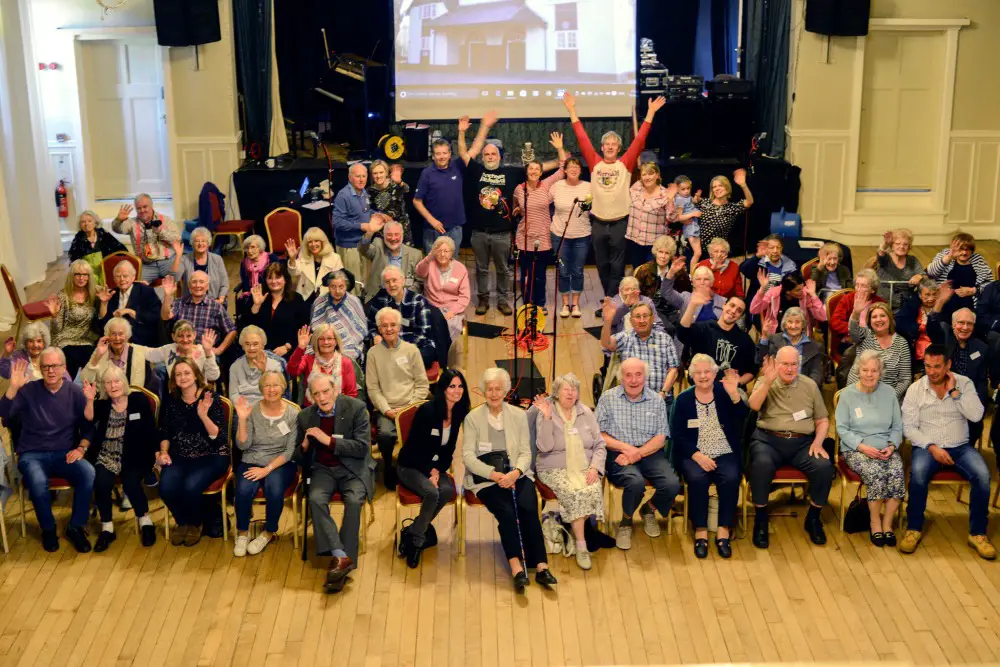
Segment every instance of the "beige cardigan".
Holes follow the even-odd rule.
[[[477,494],[482,489],[496,483],[492,481],[479,484],[473,482],[472,473],[487,478],[495,469],[479,460],[478,442],[488,442],[488,403],[483,403],[468,414],[463,423],[464,439],[462,457],[466,472],[463,488]],[[521,470],[524,475],[533,480],[534,476],[531,466],[531,452],[527,419],[525,411],[504,402],[502,410],[502,416],[507,452],[511,465]]]
[[[303,260],[302,254],[309,254],[303,249],[297,258],[288,262],[288,267],[290,274],[296,281],[296,291],[306,300],[318,289],[320,297],[328,291],[322,280],[327,274],[343,268],[343,263],[339,255],[333,252],[323,256],[318,274],[313,260],[311,256]]]
[[[146,383],[146,353],[148,348],[129,343],[129,350],[131,357],[131,374],[127,381],[133,386],[145,387]],[[97,381],[102,378],[105,372],[111,364],[110,353],[104,355],[95,367],[90,361],[81,369],[80,376],[82,380],[97,384],[99,398],[107,398],[102,382]]]

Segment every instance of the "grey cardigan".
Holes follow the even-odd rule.
[[[275,419],[274,423],[262,413],[260,403],[256,403],[253,407],[246,424],[247,441],[236,440],[237,447],[243,451],[242,462],[254,466],[266,466],[279,456],[284,456],[286,462],[291,461],[297,442],[297,418],[299,410],[296,406],[285,404],[285,411],[282,417]],[[278,427],[278,423],[284,423],[287,428],[283,436]]]
[[[551,409],[552,418],[547,420],[539,410],[536,419],[537,446],[538,454],[535,464],[538,471],[554,469],[565,469],[567,464],[564,431],[565,422],[557,406],[553,405]],[[606,445],[595,417],[590,409],[578,402],[575,407],[576,415],[575,426],[583,443],[588,464],[602,474],[604,473],[607,453]]]
[[[219,298],[228,296],[229,288],[229,277],[222,257],[212,252],[207,252],[207,266],[209,278],[209,286],[207,296],[215,301]],[[181,282],[184,287],[184,293],[187,294],[187,286],[189,278],[194,271],[194,265],[193,254],[184,254],[181,260]]]
[[[462,425],[464,437],[462,457],[466,472],[463,488],[477,494],[482,489],[496,483],[492,481],[478,484],[473,481],[472,474],[487,478],[495,469],[479,460],[478,443],[489,441],[488,404],[483,403],[468,414]],[[505,403],[502,408],[502,415],[506,447],[511,466],[519,469],[526,476],[533,480],[534,476],[531,466],[531,452],[527,417],[525,411]]]

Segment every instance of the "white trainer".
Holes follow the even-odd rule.
[[[616,532],[616,547],[623,550],[629,550],[631,546],[632,529],[632,525],[619,525]]]
[[[591,554],[585,549],[583,550],[577,550],[575,555],[578,566],[583,570],[590,570],[592,567],[592,563]]]
[[[267,536],[263,533],[247,544],[246,551],[249,555],[256,555],[263,551],[266,546],[268,545],[272,538],[271,536]]]
[[[249,538],[245,535],[240,535],[235,538],[235,543],[233,553],[235,557],[242,557],[246,556],[248,549],[248,544]]]

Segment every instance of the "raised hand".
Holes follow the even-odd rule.
[[[550,133],[550,144],[558,150],[564,149],[563,138],[562,132],[555,131],[555,132]]]
[[[862,290],[855,293],[854,314],[859,315],[870,305],[870,298],[868,292],[864,290]]]
[[[235,410],[240,420],[245,421],[250,417],[253,408],[244,396],[239,396],[234,405]]]
[[[768,355],[764,360],[761,369],[765,380],[769,382],[774,382],[778,376],[777,366],[774,358]]]
[[[739,387],[739,372],[732,368],[728,368],[724,372],[721,382],[722,386],[731,397],[737,394]]]
[[[576,100],[575,96],[568,92],[565,92],[562,98],[565,108],[569,111],[574,111],[576,104]]]
[[[311,331],[309,325],[304,325],[297,331],[297,339],[298,347],[303,350],[307,349],[311,336]]]
[[[169,295],[172,297],[176,294],[177,284],[176,278],[171,274],[169,274],[163,278],[162,286],[164,291],[164,295]]]
[[[767,288],[769,282],[768,271],[762,267],[758,269],[757,276],[759,283],[762,288]]]
[[[93,402],[96,398],[97,392],[96,384],[84,380],[82,389],[85,397],[89,402]]]
[[[483,117],[481,121],[485,126],[490,127],[494,126],[498,121],[499,117],[495,110],[489,110]]]
[[[767,253],[767,241],[758,241],[756,249],[756,258],[763,258]]]
[[[397,164],[392,164],[390,171],[390,177],[392,181],[398,184],[402,183],[403,169],[401,165]]]
[[[696,288],[692,293],[690,298],[690,302],[699,308],[708,304],[712,301],[712,297],[711,292]]]
[[[893,241],[893,233],[890,229],[883,233],[883,240],[882,245],[887,249],[891,248]]]
[[[93,355],[95,360],[100,360],[106,355],[109,347],[109,339],[107,336],[103,336],[97,341]]]
[[[50,312],[53,317],[57,316],[60,311],[61,307],[59,300],[58,295],[53,294],[46,298],[45,302],[46,306]]]
[[[132,205],[126,203],[121,206],[117,215],[116,218],[119,221],[124,221],[128,219],[131,215],[134,209]]]
[[[551,419],[552,414],[551,405],[544,394],[537,394],[533,400],[533,404],[539,411],[545,419]]]
[[[810,279],[805,282],[804,288],[807,294],[814,296],[816,296],[816,284],[815,280]]]
[[[213,401],[213,397],[211,391],[205,391],[198,403],[197,410],[197,414],[203,419],[208,418],[208,413]]]
[[[110,290],[107,286],[99,286],[96,290],[96,295],[101,303],[107,304],[110,300],[112,298],[112,294]]]
[[[613,299],[606,298],[602,306],[602,317],[604,321],[610,324],[613,320],[617,311],[617,307]]]
[[[9,381],[9,386],[16,392],[27,383],[26,373],[28,368],[28,360],[24,359],[19,359],[12,364],[11,373]]]
[[[9,358],[16,348],[16,340],[12,337],[8,337],[4,343],[3,354],[4,358]]]
[[[471,126],[471,121],[469,115],[464,115],[458,119],[458,132],[467,132]]]
[[[292,239],[287,239],[285,245],[286,250],[289,260],[292,260],[296,259],[298,253],[298,249],[294,240]]]
[[[647,116],[654,116],[666,103],[666,98],[662,95],[648,101],[647,112]]]
[[[200,343],[206,355],[210,355],[214,348],[217,338],[217,332],[213,329],[207,329],[201,334]]]
[[[669,183],[666,187],[665,185],[666,196],[672,200],[676,195],[678,190],[678,186],[674,183]]]
[[[259,283],[251,288],[251,293],[252,301],[254,306],[261,306],[265,300],[266,296],[260,283]]]
[[[733,178],[735,184],[739,186],[744,186],[746,183],[746,170],[741,168],[734,171]]]
[[[679,255],[672,260],[669,271],[668,272],[674,275],[686,268],[686,260],[683,256]]]

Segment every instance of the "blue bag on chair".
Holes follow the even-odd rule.
[[[770,232],[786,238],[800,238],[802,233],[802,220],[800,214],[792,212],[787,212],[783,207],[777,212],[772,212],[771,217]]]

